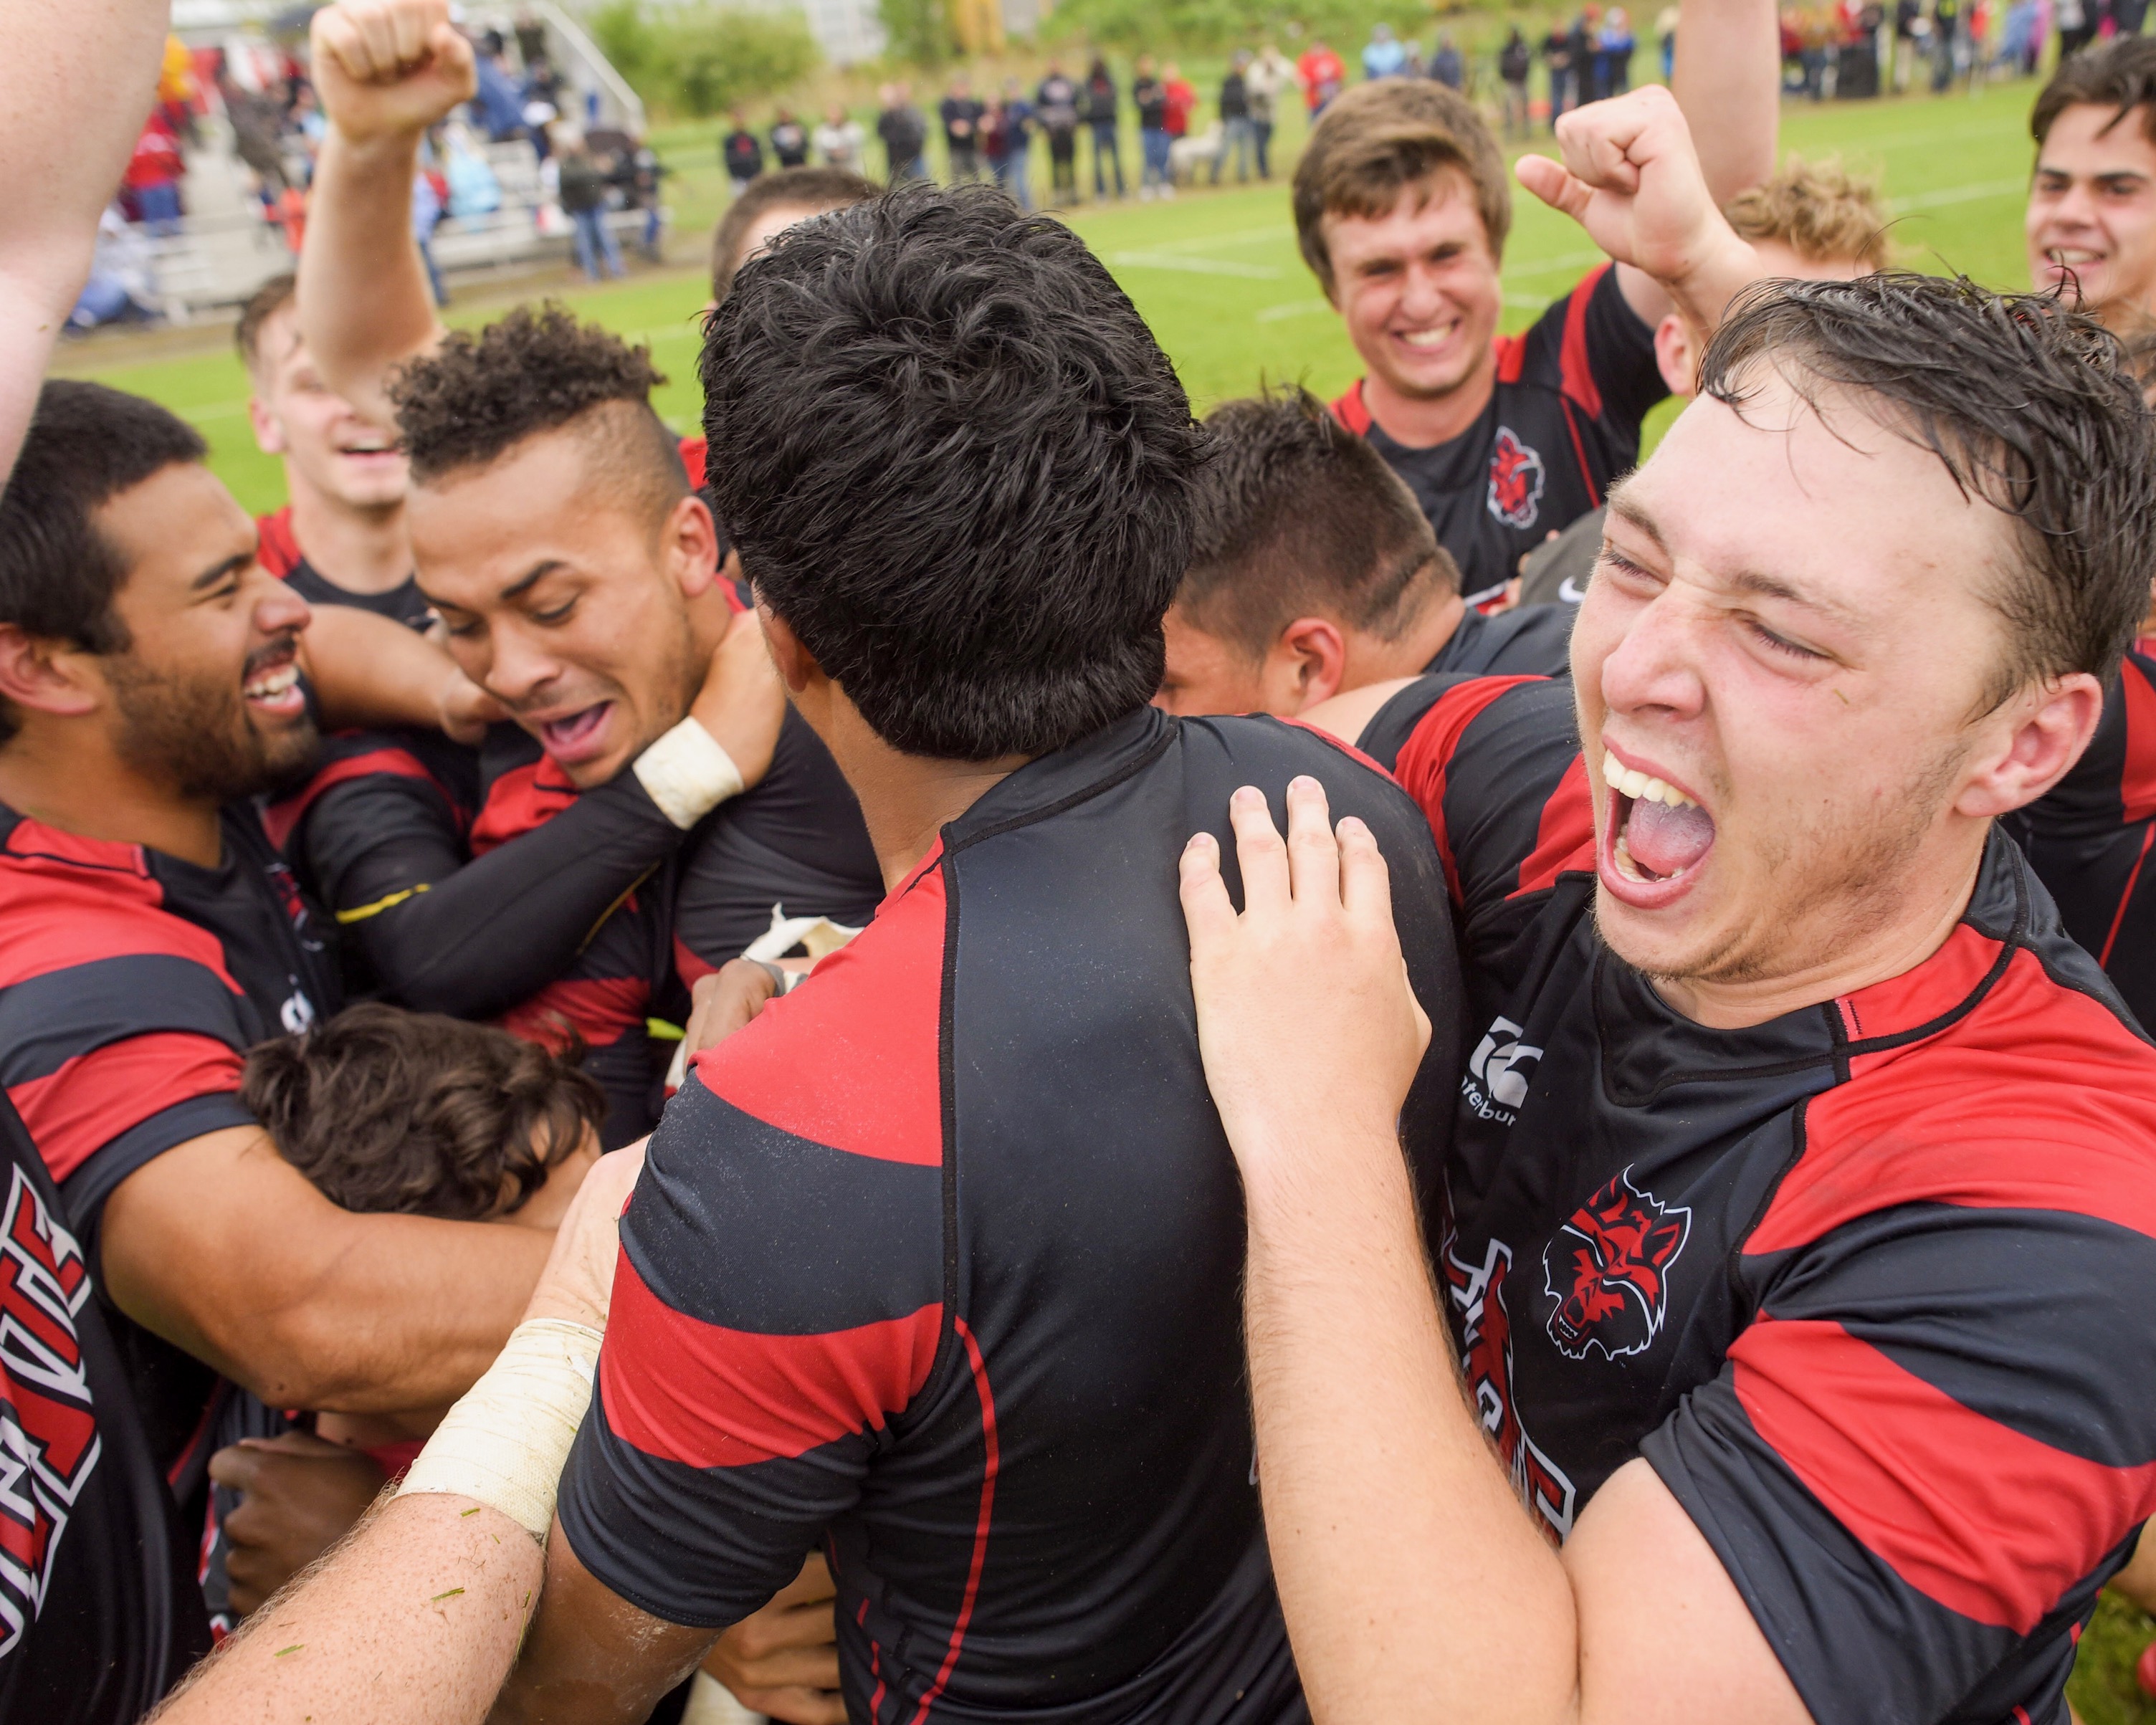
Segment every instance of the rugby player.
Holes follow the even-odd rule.
[[[2039,290],[2061,289],[2123,338],[2144,333],[2156,313],[2156,39],[2127,35],[2065,59],[2037,97],[2030,118],[2036,152],[2025,215],[2025,234],[2032,282]]]
[[[1459,570],[1470,607],[1498,601],[1524,553],[1601,503],[1609,483],[1636,461],[1641,418],[1665,393],[1651,337],[1671,303],[1650,275],[1624,264],[1599,264],[1523,333],[1500,337],[1502,255],[1512,218],[1508,177],[1499,143],[1471,101],[1432,81],[1377,80],[1343,93],[1314,125],[1293,178],[1293,206],[1301,254],[1342,319],[1367,372],[1332,407],[1343,425],[1366,437],[1411,488]],[[1712,195],[1721,202],[1772,173],[1777,113],[1774,10],[1756,0],[1690,0],[1681,8],[1676,84]],[[1523,184],[1538,193],[1555,169],[1530,156],[1519,163]]]
[[[296,680],[306,604],[259,566],[254,525],[204,465],[200,437],[165,409],[95,384],[49,382],[0,511],[0,948],[7,955],[0,1078],[59,1190],[66,1224],[100,1274],[155,1454],[182,1504],[198,1501],[222,1376],[272,1404],[365,1410],[453,1400],[498,1350],[537,1273],[547,1242],[530,1232],[341,1211],[280,1158],[238,1096],[244,1051],[268,1034],[304,1028],[338,1004],[324,927],[267,842],[249,798],[305,763],[316,732]]]
[[[1265,719],[1174,721],[1147,705],[1163,668],[1160,619],[1185,567],[1203,443],[1168,362],[1107,273],[1068,230],[983,187],[891,195],[792,230],[738,280],[710,324],[703,367],[713,493],[736,540],[791,695],[858,793],[891,896],[863,934],[696,1063],[653,1142],[629,1214],[597,1395],[567,1467],[542,1603],[503,1716],[634,1719],[823,1543],[838,1585],[840,1681],[849,1717],[939,1711],[1003,1718],[1268,1720],[1305,1717],[1259,1539],[1236,1338],[1239,1248],[1217,1124],[1199,1082],[1170,876],[1179,824],[1251,768],[1276,789],[1298,771],[1318,776],[1395,847],[1404,897],[1424,906],[1407,962],[1440,990],[1450,948],[1435,855],[1387,781],[1310,733]],[[1435,1168],[1425,1108],[1449,1112],[1450,1043],[1405,1115],[1419,1163]]]
[[[1413,494],[1367,442],[1348,431],[1306,390],[1224,403],[1205,421],[1214,449],[1203,488],[1193,560],[1165,619],[1167,669],[1155,703],[1182,715],[1265,711],[1286,717],[1351,689],[1420,672],[1563,674],[1569,614],[1543,607],[1493,619],[1465,605],[1456,566],[1439,543]]]
[[[1461,926],[1470,1029],[1434,1298],[1392,1122],[1420,1047],[1386,927],[1383,862],[1353,828],[1335,844],[1316,787],[1293,794],[1286,847],[1250,792],[1235,811],[1245,916],[1230,907],[1212,837],[1195,839],[1183,865],[1202,1040],[1250,1204],[1249,1335],[1268,1531],[1298,1660],[1318,1712],[1341,1718],[2061,1721],[2076,1637],[2155,1503],[2156,1055],[1995,823],[2056,784],[2096,729],[2105,676],[2147,607],[2156,486],[2150,418],[2107,334],[2049,295],[2000,299],[1959,280],[1884,274],[1845,284],[1776,284],[1736,307],[1705,353],[1700,395],[1610,506],[1607,549],[1573,629],[1572,681],[1434,679],[1359,691],[1313,715],[1391,765],[1431,817]]]

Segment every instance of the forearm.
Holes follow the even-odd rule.
[[[347,1725],[448,1725],[483,1720],[512,1661],[542,1578],[543,1554],[534,1539],[502,1512],[447,1494],[387,1499],[315,1568],[294,1580],[228,1640],[153,1717],[157,1725],[244,1725],[254,1720],[336,1719]]]
[[[1691,132],[1709,191],[1718,205],[1771,177],[1775,169],[1779,100],[1780,56],[1778,17],[1771,0],[1681,0],[1671,87]]]
[[[332,729],[373,729],[401,726],[434,730],[442,722],[445,692],[460,676],[449,655],[410,628],[387,617],[348,604],[316,606],[300,643],[307,673],[325,721]]]
[[[435,316],[430,286],[411,230],[411,200],[420,133],[398,133],[354,144],[332,126],[320,150],[298,275],[297,305],[302,338],[330,388],[378,424],[395,423],[385,388],[395,367],[433,349],[443,331]]]
[[[1275,1574],[1298,1666],[1320,1725],[1373,1719],[1555,1722],[1575,1710],[1578,1627],[1572,1593],[1555,1552],[1542,1539],[1496,1462],[1455,1381],[1450,1344],[1429,1279],[1404,1162],[1390,1135],[1368,1131],[1327,1146],[1320,1163],[1307,1142],[1261,1162],[1247,1189],[1250,1237],[1245,1307],[1260,1483]]]

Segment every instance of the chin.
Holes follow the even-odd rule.
[[[1697,927],[1698,919],[1676,906],[1664,911],[1646,911],[1622,902],[1605,889],[1597,887],[1594,913],[1598,934],[1612,953],[1638,972],[1655,978],[1693,979],[1725,969],[1727,954],[1738,942],[1735,938],[1717,938],[1712,931]]]

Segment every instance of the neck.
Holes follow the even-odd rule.
[[[894,749],[874,733],[847,701],[839,696],[818,713],[803,712],[830,751],[841,773],[856,794],[887,891],[895,888],[928,854],[943,826],[957,819],[1028,758],[1016,755],[990,762],[966,762],[910,755]]]
[[[1822,955],[1817,962],[1771,978],[1734,981],[1654,978],[1656,990],[1673,1009],[1707,1028],[1738,1029],[1758,1025],[1808,1007],[1820,1005],[1912,971],[1939,951],[1967,909],[1980,866],[1989,822],[1979,822],[1973,850],[1943,870],[1946,884],[1933,891],[1913,896],[1910,906],[1882,927],[1835,931],[1816,943]],[[1920,865],[1908,870],[1909,877],[1920,879],[1928,872]]]
[[[1494,343],[1455,387],[1435,396],[1410,396],[1399,392],[1373,370],[1362,383],[1363,405],[1373,421],[1396,441],[1410,447],[1424,448],[1447,442],[1467,431],[1481,414],[1495,391],[1496,352]]]
[[[27,726],[0,751],[0,800],[29,818],[79,836],[108,842],[141,845],[203,867],[216,867],[223,857],[218,805],[213,800],[185,798],[133,768],[87,737],[54,736],[35,726]]]
[[[308,562],[332,584],[355,593],[377,594],[393,591],[412,575],[413,564],[402,502],[361,509],[319,492],[287,466],[294,535]]]
[[[1341,682],[1341,691],[1419,674],[1449,644],[1460,628],[1466,612],[1465,599],[1455,591],[1432,603],[1423,615],[1397,639],[1387,641],[1360,636],[1352,638],[1350,660]]]

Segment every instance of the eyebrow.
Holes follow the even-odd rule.
[[[242,570],[256,560],[259,546],[250,546],[247,550],[226,559],[199,573],[190,583],[190,593],[202,594]]]
[[[1667,555],[1667,547],[1656,523],[1642,506],[1633,501],[1629,483],[1611,490],[1607,500],[1607,508],[1651,540],[1657,548]]]
[[[1839,603],[1807,592],[1780,578],[1752,568],[1738,568],[1721,578],[1724,584],[1739,593],[1796,605],[1819,614],[1852,629],[1860,626],[1857,615]],[[1667,557],[1668,547],[1650,516],[1631,500],[1627,489],[1621,487],[1609,495],[1607,508],[1652,540],[1657,549]]]
[[[545,576],[567,567],[562,560],[551,558],[541,561],[516,582],[501,590],[497,597],[503,601],[513,600],[524,595]]]

